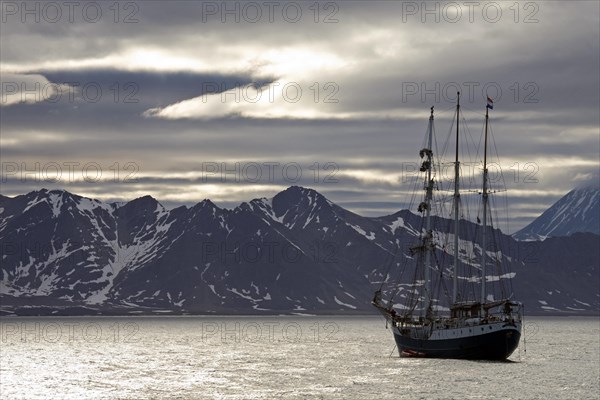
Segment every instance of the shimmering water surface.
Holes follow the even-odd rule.
[[[525,341],[511,357],[511,363],[399,358],[394,346],[391,331],[386,329],[383,319],[375,317],[141,317],[133,318],[78,317],[74,318],[0,318],[1,336],[0,359],[0,396],[4,399],[392,399],[598,399],[600,374],[600,321],[596,318],[528,318],[525,327]]]

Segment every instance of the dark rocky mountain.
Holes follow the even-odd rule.
[[[385,217],[366,218],[339,207],[314,190],[292,186],[270,199],[256,199],[230,210],[220,208],[207,199],[190,208],[184,207],[168,210],[149,195],[123,204],[109,204],[58,190],[41,190],[12,198],[0,196],[0,241],[1,245],[0,302],[2,314],[48,314],[209,313],[327,314],[342,313],[372,313],[370,302],[374,291],[385,278],[386,266],[396,259],[409,257],[406,252],[422,230],[420,217],[406,210]],[[526,304],[528,313],[547,314],[597,314],[600,302],[597,285],[600,261],[597,234],[585,233],[542,241],[520,242],[499,232],[505,253],[499,255],[517,275],[513,281],[517,297]],[[462,220],[460,240],[469,241],[465,232],[477,225]],[[477,243],[471,243],[476,252],[481,249]]]
[[[524,228],[514,234],[513,237],[519,240],[543,240],[548,237],[567,236],[577,232],[590,232],[600,236],[600,189],[596,186],[588,186],[572,190],[559,200],[531,223]]]

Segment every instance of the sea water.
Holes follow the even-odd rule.
[[[362,399],[598,399],[600,391],[600,320],[596,318],[527,318],[520,345],[507,362],[399,358],[391,332],[380,317],[233,317],[152,317],[59,317],[35,318],[13,317],[0,319],[0,398],[9,399]]]

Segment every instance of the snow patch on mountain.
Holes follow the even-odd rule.
[[[409,225],[405,223],[405,221],[403,217],[398,217],[397,219],[387,226],[391,229],[391,230],[394,235],[399,228],[403,228],[405,229],[414,235],[417,236],[419,235],[419,231],[415,229]]]
[[[355,309],[357,308],[353,305],[346,303],[343,302],[338,299],[337,296],[334,296],[334,300],[338,305],[342,305],[342,306],[353,309]]]

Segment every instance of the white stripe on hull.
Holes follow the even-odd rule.
[[[430,337],[424,337],[422,334],[424,330],[423,328],[403,328],[411,330],[409,337],[416,339],[439,340],[457,339],[462,338],[478,336],[503,330],[514,330],[520,333],[521,329],[521,322],[515,322],[514,325],[503,321],[486,324],[480,324],[472,326],[465,326],[457,328],[437,328],[432,331]],[[396,335],[407,336],[406,334],[402,334],[398,326],[394,326],[393,330]]]

